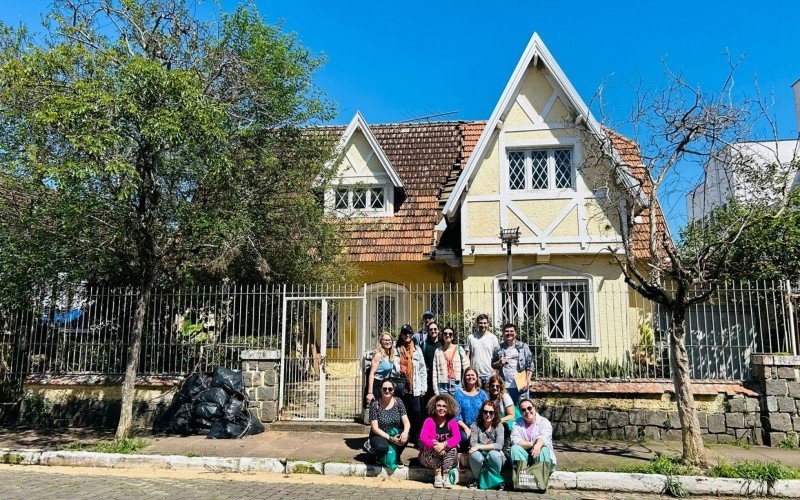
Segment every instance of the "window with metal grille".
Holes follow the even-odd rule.
[[[329,303],[327,310],[327,321],[326,344],[327,348],[339,348],[339,318],[338,311],[335,305]]]
[[[540,150],[516,150],[508,152],[508,181],[510,190],[531,190],[564,189],[574,188],[572,161],[572,149],[542,149]]]
[[[591,342],[589,315],[589,286],[586,280],[566,280],[562,281],[548,280],[514,281],[513,292],[509,294],[504,285],[502,296],[502,310],[504,321],[509,321],[521,325],[536,321],[542,329],[542,333],[550,342],[579,343],[587,344]]]
[[[376,324],[378,332],[390,331],[394,328],[396,321],[397,305],[397,301],[396,297],[388,295],[381,295],[376,298]]]
[[[342,211],[352,210],[365,212],[378,211],[382,211],[387,208],[386,197],[386,192],[384,186],[360,187],[337,187],[334,192],[334,209]]]

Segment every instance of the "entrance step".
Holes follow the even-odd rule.
[[[361,434],[365,435],[369,433],[369,426],[356,422],[325,422],[303,421],[279,421],[268,424],[268,430],[287,432],[321,432],[339,434]]]

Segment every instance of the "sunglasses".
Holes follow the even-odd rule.
[[[521,412],[526,413],[530,413],[534,412],[534,407],[530,406],[529,407],[521,408],[520,407]]]
[[[383,392],[390,393],[394,392],[394,388],[389,387],[385,387],[381,389],[382,391]]]
[[[501,385],[500,384],[492,384],[488,386],[491,388],[499,388],[497,389],[501,388]]]
[[[490,410],[482,410],[482,413],[485,415],[494,415],[495,413],[494,411]]]
[[[401,335],[405,336],[409,336],[413,334],[411,332],[403,331],[405,332],[401,332]]]
[[[442,333],[442,335],[446,337],[451,337],[455,334],[452,332],[446,332],[448,331]]]

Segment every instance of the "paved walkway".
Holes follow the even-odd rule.
[[[268,431],[259,435],[246,437],[240,440],[211,440],[201,436],[178,437],[144,435],[152,444],[141,453],[154,454],[199,456],[265,457],[312,460],[318,461],[363,462],[370,458],[361,450],[366,434],[343,434],[316,432],[300,432]],[[680,453],[680,443],[674,442],[642,443],[630,443],[614,441],[555,442],[560,470],[612,470],[618,467],[646,463],[658,453]],[[13,429],[0,429],[0,447],[13,449],[34,448],[51,450],[67,448],[71,442],[90,443],[95,440],[113,438],[113,433],[83,429],[54,430]],[[764,462],[779,461],[787,465],[800,467],[800,455],[798,451],[755,446],[748,449],[736,446],[712,444],[707,446],[707,454],[712,463],[722,460],[755,460]],[[417,451],[408,447],[403,454],[403,460],[407,463],[416,458]]]
[[[531,493],[523,493],[471,490],[460,486],[450,490],[435,490],[430,485],[406,481],[395,481],[377,478],[330,478],[310,475],[252,474],[221,474],[171,471],[123,470],[109,469],[88,471],[84,469],[64,467],[14,466],[0,465],[0,498],[29,500],[32,496],[38,499],[90,498],[117,499],[137,498],[202,499],[258,498],[285,499],[309,498],[316,500],[351,498],[378,498],[385,500],[416,499],[420,498],[497,499],[531,498]],[[546,495],[536,495],[536,498],[551,498],[567,500],[590,499],[612,499],[632,500],[655,499],[656,495],[582,492],[549,490]]]

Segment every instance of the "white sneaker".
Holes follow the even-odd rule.
[[[443,488],[447,489],[451,489],[453,488],[453,484],[450,482],[450,478],[448,477],[443,479]]]
[[[441,475],[436,475],[434,481],[433,486],[434,484],[434,488],[442,488],[443,486],[443,479]]]

